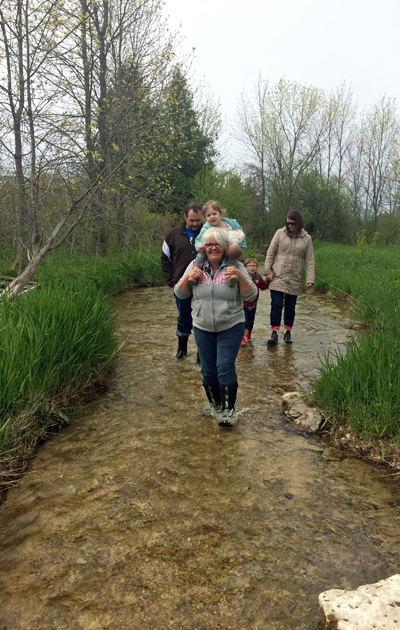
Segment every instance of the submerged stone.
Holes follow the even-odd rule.
[[[322,421],[321,413],[315,408],[307,406],[299,392],[288,392],[282,396],[282,403],[284,408],[284,412],[287,419],[293,421],[302,430],[312,433],[317,431]]]

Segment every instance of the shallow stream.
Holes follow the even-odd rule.
[[[318,593],[331,588],[351,589],[400,573],[400,506],[398,489],[379,470],[327,446],[321,439],[300,434],[284,421],[281,410],[281,393],[307,387],[318,369],[320,355],[346,342],[345,315],[321,297],[305,296],[299,300],[292,345],[266,346],[269,296],[261,294],[252,345],[241,349],[238,360],[240,420],[234,429],[222,429],[201,414],[205,401],[193,338],[189,342],[189,357],[176,361],[175,305],[170,289],[160,288],[129,292],[115,299],[121,340],[126,339],[107,392],[78,411],[74,424],[43,445],[19,487],[12,490],[0,510],[0,630],[201,630],[316,630],[318,626]]]

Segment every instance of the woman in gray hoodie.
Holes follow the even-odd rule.
[[[205,248],[207,259],[202,270],[193,266],[193,262],[189,264],[183,277],[175,286],[174,291],[178,298],[183,299],[192,294],[192,312],[194,336],[200,357],[203,383],[210,405],[204,413],[209,416],[215,411],[223,412],[218,425],[230,427],[235,424],[234,409],[238,387],[235,363],[244,331],[244,320],[243,301],[252,302],[257,295],[257,289],[251,280],[243,264],[239,262],[239,267],[227,266],[227,252],[229,241],[226,231],[219,228],[210,228],[202,234],[202,243]],[[238,278],[238,285],[233,289],[228,287],[229,279],[234,273]],[[191,276],[199,279],[194,287],[188,283]]]

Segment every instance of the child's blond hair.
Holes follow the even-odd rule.
[[[243,263],[246,268],[249,264],[254,263],[257,265],[257,269],[259,265],[259,264],[257,260],[254,258],[249,258],[245,259],[244,263]]]
[[[202,212],[202,216],[205,220],[206,216],[206,211],[210,208],[214,209],[215,210],[220,213],[222,217],[227,216],[227,212],[226,211],[221,205],[218,201],[213,200],[209,200],[203,205]]]

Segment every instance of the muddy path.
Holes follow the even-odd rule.
[[[306,387],[318,368],[318,355],[346,341],[343,314],[320,298],[309,296],[300,299],[292,346],[266,347],[269,297],[262,293],[251,347],[242,348],[238,359],[240,420],[233,430],[222,429],[200,414],[205,402],[192,338],[187,360],[176,361],[175,306],[170,290],[162,288],[130,292],[116,299],[120,337],[127,338],[108,392],[80,410],[73,425],[44,445],[19,487],[10,492],[0,511],[0,630],[158,630],[177,629],[316,630],[318,625],[318,593],[329,588],[354,588],[400,572],[400,527],[399,492],[375,468],[327,448],[319,438],[294,433],[281,416],[280,399],[282,392]]]

